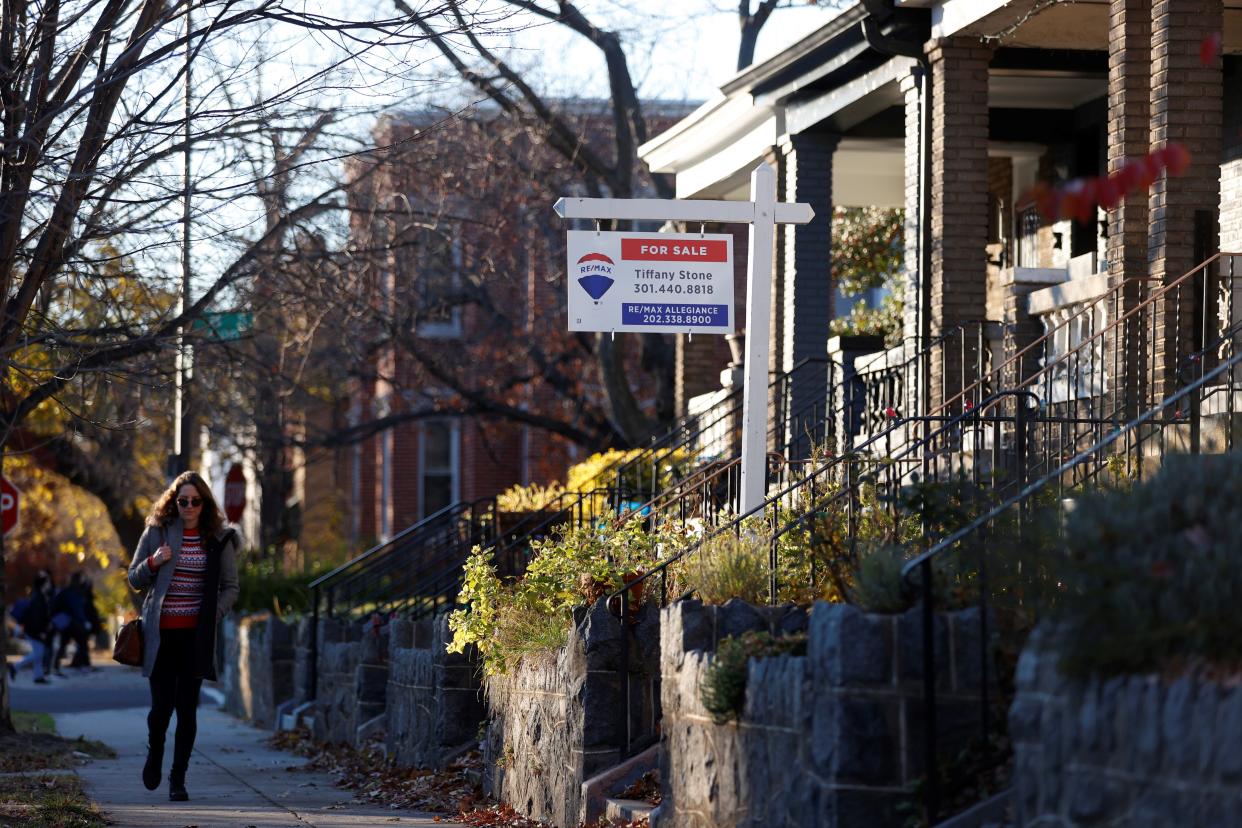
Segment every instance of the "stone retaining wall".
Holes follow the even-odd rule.
[[[313,731],[314,738],[322,741],[358,745],[360,727],[384,715],[388,673],[387,658],[387,634],[383,628],[320,619],[316,701]]]
[[[386,733],[388,756],[402,766],[439,769],[461,746],[478,741],[480,725],[488,718],[480,680],[481,672],[473,646],[466,654],[447,653],[446,646],[451,639],[446,614],[414,623],[399,618],[389,622],[389,664],[387,688]]]
[[[485,747],[487,791],[525,815],[564,828],[576,828],[585,817],[582,782],[621,761],[621,727],[626,715],[620,673],[623,633],[620,621],[600,603],[578,612],[566,646],[544,658],[528,658],[506,675],[487,679],[487,694],[491,715]],[[632,700],[630,727],[635,747],[653,739],[659,717],[659,613],[649,604],[638,611],[635,624],[626,631]]]
[[[923,773],[922,625],[918,610],[895,616],[867,614],[849,605],[817,603],[809,614],[794,607],[756,608],[736,600],[719,607],[686,600],[664,609],[661,621],[662,724],[661,779],[664,800],[651,824],[660,828],[693,828],[784,825],[837,827],[900,828],[906,821],[898,806],[912,797],[912,786]],[[981,676],[978,610],[937,616],[938,732],[946,751],[979,731]],[[750,630],[808,633],[808,655],[751,660],[741,721],[717,726],[700,702],[700,684],[719,640]]]
[[[1049,644],[1050,633],[1043,627],[1033,634],[1019,661],[1016,677],[1017,695],[1010,711],[1010,731],[1015,751],[1014,800],[1018,826],[1163,828],[1167,826],[1221,826],[1237,824],[1242,798],[1242,690],[1235,681],[1224,684],[1203,680],[1142,675],[1073,681],[1058,671],[1059,654]]]
[[[260,727],[274,728],[277,706],[293,697],[294,657],[293,628],[271,614],[265,612],[246,616],[228,615],[222,623],[221,633],[223,656],[220,684],[225,696],[225,709],[232,714],[245,719]]]

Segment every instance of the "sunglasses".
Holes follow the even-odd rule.
[[[202,498],[198,497],[179,497],[176,501],[177,505],[183,508],[194,507],[199,507],[202,503]]]

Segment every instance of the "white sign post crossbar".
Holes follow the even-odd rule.
[[[577,198],[560,198],[555,205],[556,214],[567,219],[589,219],[742,223],[749,224],[745,371],[741,473],[741,511],[746,514],[763,503],[766,489],[766,444],[768,400],[767,374],[769,350],[772,268],[776,224],[806,224],[814,217],[808,204],[776,202],[776,172],[765,162],[759,165],[751,174],[751,202],[693,200]]]

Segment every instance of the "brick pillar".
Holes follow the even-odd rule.
[[[928,51],[933,73],[932,140],[932,236],[930,294],[930,333],[934,337],[960,323],[982,320],[986,314],[986,252],[988,212],[987,175],[988,113],[988,64],[992,52],[973,38],[957,37],[932,42]],[[972,366],[978,357],[973,346],[974,336],[968,336],[964,354],[954,341],[951,360],[934,355],[930,365],[930,398],[933,406],[950,397],[975,378]]]
[[[780,194],[782,201],[808,203],[816,213],[814,219],[806,225],[788,225],[783,235],[783,269],[777,276],[783,282],[782,300],[782,369],[787,370],[806,357],[825,358],[829,335],[828,324],[833,314],[833,286],[831,272],[832,235],[832,170],[833,154],[839,141],[837,136],[807,133],[786,137],[779,148],[783,161],[783,190]]]
[[[1182,142],[1192,155],[1189,169],[1181,176],[1162,175],[1153,185],[1149,199],[1150,218],[1149,245],[1150,271],[1154,284],[1168,284],[1190,271],[1217,241],[1216,214],[1220,200],[1220,162],[1222,147],[1222,74],[1220,57],[1205,66],[1200,57],[1201,42],[1209,35],[1223,31],[1223,0],[1155,0],[1151,8],[1152,72],[1150,94],[1150,148],[1157,149],[1172,141]],[[1165,397],[1177,388],[1176,372],[1180,361],[1195,349],[1195,314],[1201,312],[1201,292],[1189,287],[1174,292],[1160,303],[1154,354],[1153,402]]]
[[[814,219],[806,225],[784,225],[778,240],[778,265],[773,280],[779,284],[773,303],[781,307],[774,314],[773,336],[780,361],[778,365],[780,372],[788,372],[799,362],[807,358],[826,359],[829,325],[833,312],[833,283],[831,273],[832,234],[832,163],[839,136],[815,133],[805,133],[786,137],[777,149],[780,159],[779,196],[782,201],[808,203],[814,211]],[[823,393],[823,382],[815,382],[816,371],[827,375],[826,364],[818,368],[809,366],[800,370],[790,386],[791,393],[783,398],[788,410],[777,414],[779,418],[803,414]],[[779,451],[788,440],[799,435],[777,433],[774,448]]]
[[[1129,160],[1144,157],[1150,144],[1151,44],[1151,0],[1112,0],[1110,7],[1107,138],[1108,172],[1113,174]],[[1148,228],[1148,194],[1136,191],[1108,213],[1107,252],[1109,288],[1117,288],[1116,299],[1106,310],[1109,324],[1125,315],[1144,299],[1146,291]],[[1109,399],[1109,414],[1126,420],[1138,415],[1145,392],[1144,355],[1147,351],[1145,329],[1136,315],[1104,343]]]

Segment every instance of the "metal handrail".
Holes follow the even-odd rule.
[[[448,505],[406,528],[390,539],[376,545],[314,580],[307,587],[313,590],[325,584],[347,570],[355,567],[378,554],[385,549],[401,542],[411,535],[424,530],[429,526],[455,513],[460,514],[471,508],[473,504],[495,499],[484,499],[472,503],[458,501]]]
[[[1131,309],[1082,342],[1072,350],[1043,366],[1030,378],[1016,380],[1021,384],[1031,381],[1053,368],[1065,362],[1088,343],[1123,327],[1123,323],[1140,310],[1163,298],[1172,290],[1206,269],[1211,264],[1224,258],[1242,256],[1242,254],[1222,252],[1215,254],[1173,281],[1161,286]],[[1137,283],[1144,284],[1155,280],[1151,276],[1135,276],[1127,278],[1081,308],[1072,315],[1013,355],[990,373],[997,375],[1014,365],[1037,346],[1044,346],[1059,333],[1084,314],[1097,308],[1111,297],[1114,301],[1121,292]],[[939,413],[957,402],[968,398],[968,394],[982,386],[982,377],[933,409],[931,413]]]
[[[934,422],[937,418],[902,418],[885,430],[872,436],[852,451],[839,454],[798,481],[768,496],[761,504],[717,527],[710,533],[699,538],[680,552],[662,561],[639,577],[634,579],[608,597],[615,598],[627,592],[629,588],[665,570],[671,565],[694,553],[706,542],[726,532],[737,528],[747,520],[760,514],[809,484],[813,480],[837,468],[840,464],[860,459],[863,450],[881,442],[907,423],[921,423]],[[885,461],[891,463],[896,463],[914,454],[938,437],[958,429],[969,420],[982,420],[982,413],[1000,401],[1017,396],[1028,396],[1031,392],[1019,391],[1000,391],[991,395],[977,406],[946,419],[940,417],[939,426],[933,431],[904,447],[899,454]],[[806,517],[801,516],[790,521],[785,528],[791,528]]]
[[[1078,467],[1097,459],[1113,446],[1131,437],[1146,425],[1189,424],[1193,431],[1197,429],[1198,393],[1206,388],[1213,394],[1222,386],[1208,386],[1212,381],[1242,365],[1241,350],[1153,406],[1121,427],[1116,429],[962,527],[952,532],[906,563],[901,570],[901,580],[912,587],[915,573],[920,573],[923,629],[925,760],[928,771],[925,792],[925,811],[934,818],[939,806],[935,769],[937,762],[935,660],[933,564],[936,559],[958,549],[967,538],[983,532],[996,520],[1014,508],[1024,509],[1027,502],[1053,484],[1059,484]],[[987,647],[986,635],[980,635],[982,684],[980,696],[982,734],[986,745],[989,726]],[[1202,366],[1202,356],[1223,343],[1223,337],[1184,360]],[[980,588],[981,623],[987,624],[987,588]],[[1183,403],[1190,398],[1195,416],[1189,422],[1181,415]],[[1130,450],[1138,451],[1153,434],[1162,432],[1153,432],[1133,441]],[[1172,420],[1162,420],[1160,416],[1172,407],[1176,412]],[[1230,383],[1223,388],[1228,392],[1232,411],[1234,388]],[[1199,449],[1197,440],[1191,440],[1191,451],[1197,453]]]

